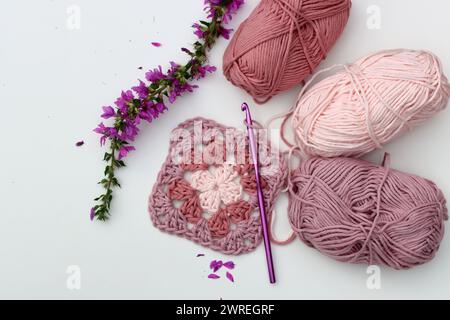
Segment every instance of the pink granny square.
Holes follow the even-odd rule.
[[[159,173],[149,199],[149,213],[154,226],[163,231],[180,236],[212,249],[228,254],[240,254],[254,250],[262,240],[262,232],[256,190],[255,173],[250,154],[246,128],[238,129],[225,126],[209,119],[196,118],[184,122],[174,129],[170,141],[169,153]],[[267,215],[270,215],[278,195],[286,183],[287,172],[285,156],[273,147],[263,130],[256,130],[258,134],[260,172]]]

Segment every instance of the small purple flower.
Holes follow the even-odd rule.
[[[157,42],[151,42],[151,45],[155,47],[160,47],[163,45],[161,43]]]
[[[212,73],[216,71],[217,69],[216,67],[208,65],[204,65],[206,66],[199,66],[197,69],[196,79],[204,78],[205,77],[207,72]]]
[[[153,120],[153,115],[151,111],[151,110],[154,106],[154,105],[151,101],[147,101],[139,113],[139,118],[147,121],[150,122]]]
[[[103,146],[105,143],[107,138],[110,137],[117,137],[117,130],[113,127],[107,127],[102,123],[100,123],[93,131],[97,133],[102,135],[102,137],[100,139],[100,144]]]
[[[103,108],[102,106],[103,112],[104,113],[100,116],[104,119],[108,119],[115,116],[116,114],[114,110],[111,106],[104,106]]]
[[[194,34],[200,39],[204,38],[205,34],[205,31],[203,31],[202,26],[200,24],[196,23],[195,22],[192,26],[194,29]]]
[[[121,140],[126,141],[134,141],[139,132],[139,130],[136,123],[129,121],[127,121],[121,133],[120,138]],[[138,121],[138,119],[135,120]]]
[[[175,73],[179,70],[180,66],[180,65],[172,61],[171,60],[170,65],[171,67],[169,69],[167,73],[168,77],[171,78],[173,77]]]
[[[120,160],[127,156],[128,153],[132,151],[136,150],[135,147],[131,146],[122,146],[119,151],[118,160]]]
[[[230,37],[231,31],[232,33],[233,29],[229,29],[221,27],[219,30],[219,34],[224,38],[228,40]]]
[[[176,90],[172,90],[170,93],[168,99],[169,97],[169,102],[172,103],[174,103],[177,97],[177,93]]]
[[[232,15],[236,13],[240,7],[244,4],[245,0],[234,0],[229,4],[227,5],[226,10],[222,19],[223,23],[225,24],[229,23],[232,19]]]
[[[122,92],[121,96],[117,99],[115,103],[118,108],[122,111],[122,113],[126,114],[128,109],[128,105],[126,105],[134,99],[134,96],[131,90],[126,90],[128,91],[122,91]]]
[[[90,213],[90,220],[93,221],[95,217],[95,208],[91,208]]]
[[[216,12],[216,8],[214,8],[220,4],[221,4],[221,0],[205,0],[204,3],[206,5],[205,10],[208,14],[208,16],[206,17],[210,18],[214,17]]]
[[[220,276],[216,274],[209,274],[208,277],[210,279],[214,279],[215,280],[220,278]]]
[[[145,76],[148,81],[153,83],[165,78],[165,76],[162,71],[162,67],[161,66],[157,66],[159,67],[152,70],[149,70],[145,75]]]
[[[102,123],[100,123],[93,131],[99,134],[105,134],[107,130],[107,127]]]
[[[159,103],[156,104],[156,109],[159,113],[163,113],[167,108],[164,103],[159,102]]]
[[[77,146],[75,147],[80,147],[84,145],[84,141],[79,141],[78,142],[77,141],[75,145]]]
[[[136,86],[131,89],[135,92],[136,92],[139,98],[140,99],[144,99],[148,96],[149,92],[149,90],[146,84],[141,80],[139,80],[139,86]]]

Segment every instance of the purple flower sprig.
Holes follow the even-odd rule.
[[[102,146],[109,142],[109,152],[105,152],[103,160],[107,163],[104,172],[104,177],[99,183],[104,189],[104,193],[94,200],[97,204],[90,209],[90,218],[104,221],[108,219],[110,215],[111,204],[113,197],[113,188],[121,186],[115,175],[116,170],[125,166],[123,159],[136,148],[130,144],[134,142],[139,132],[139,127],[142,122],[150,123],[167,110],[167,105],[175,102],[179,96],[198,88],[190,82],[203,78],[209,73],[216,72],[216,68],[207,64],[208,58],[207,54],[219,37],[229,38],[231,30],[224,27],[243,4],[245,0],[205,0],[205,9],[208,21],[199,21],[193,25],[194,33],[199,39],[194,44],[192,49],[181,48],[190,58],[184,66],[171,61],[168,71],[163,71],[161,66],[145,73],[145,81],[139,80],[138,85],[133,87],[129,90],[123,91],[115,103],[115,107],[109,106],[103,107],[102,119],[111,121],[112,125],[106,125],[102,122],[93,130],[101,135],[100,142]]]

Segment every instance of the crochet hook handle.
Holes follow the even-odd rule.
[[[275,277],[271,247],[266,215],[265,210],[264,198],[263,195],[260,180],[259,167],[257,145],[254,134],[253,129],[253,123],[250,112],[249,107],[247,103],[243,103],[241,107],[242,111],[246,112],[246,121],[251,152],[254,166],[257,189],[259,208],[262,226],[266,257],[269,275],[269,279],[272,284],[276,282]]]

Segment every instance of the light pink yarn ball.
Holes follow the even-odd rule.
[[[450,87],[444,74],[439,59],[431,52],[401,49],[380,52],[364,57],[353,64],[344,66],[343,70],[317,83],[299,97],[293,116],[292,125],[297,146],[307,155],[327,157],[346,156],[361,156],[389,142],[409,129],[422,123],[446,107],[449,99]]]

